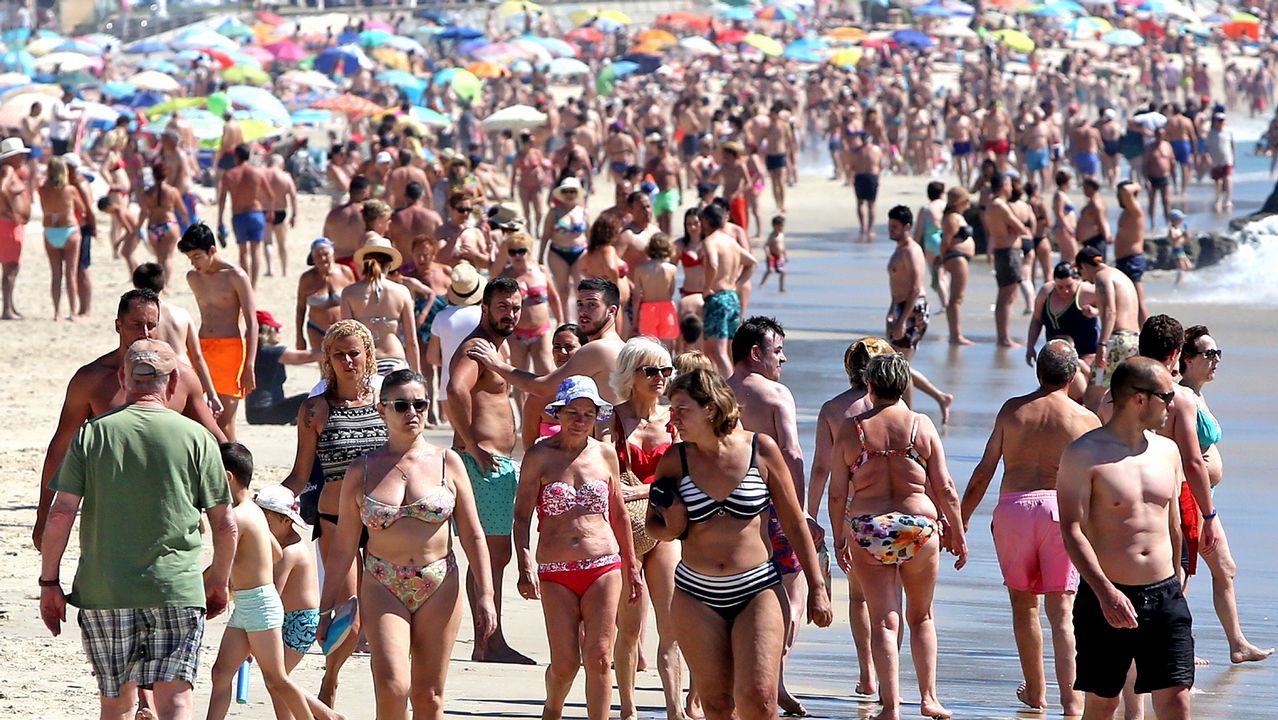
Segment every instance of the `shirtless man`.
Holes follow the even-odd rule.
[[[1146,306],[1142,279],[1147,265],[1144,249],[1145,232],[1144,213],[1136,197],[1140,187],[1131,181],[1124,181],[1119,183],[1116,190],[1117,200],[1121,210],[1119,215],[1117,232],[1114,239],[1115,259],[1114,266],[1131,280],[1136,290],[1139,310],[1138,321],[1142,324],[1149,315]]]
[[[891,299],[886,319],[885,337],[892,347],[911,360],[919,343],[927,330],[929,312],[924,283],[927,276],[926,259],[921,246],[912,240],[913,215],[907,206],[897,205],[888,212],[889,238],[897,244],[887,264]],[[943,424],[947,424],[953,395],[942,392],[912,365],[911,370],[912,385],[937,400],[941,410]],[[912,401],[912,390],[907,389],[904,398],[909,405]]]
[[[951,142],[952,156],[959,181],[959,185],[966,188],[970,185],[974,159],[973,134],[973,127],[972,120],[964,106],[964,102],[961,97],[952,107],[950,114],[945,118],[947,139]]]
[[[1143,169],[1150,192],[1149,203],[1149,227],[1153,230],[1156,216],[1155,209],[1156,202],[1161,198],[1165,224],[1171,223],[1168,214],[1170,210],[1169,199],[1170,191],[1175,172],[1175,160],[1173,148],[1166,138],[1164,128],[1156,128],[1154,132],[1152,141],[1144,148]],[[1121,255],[1121,250],[1116,248],[1116,257]],[[1119,183],[1120,189],[1124,183]]]
[[[1162,365],[1145,358],[1134,358],[1122,364],[1112,375],[1113,418],[1067,446],[1060,460],[1058,478],[1061,529],[1065,547],[1081,578],[1074,609],[1074,627],[1077,650],[1077,674],[1074,689],[1086,693],[1083,718],[1090,720],[1112,719],[1118,705],[1118,698],[1134,661],[1136,668],[1135,692],[1152,693],[1155,712],[1160,720],[1189,720],[1194,672],[1192,620],[1181,589],[1179,508],[1176,499],[1183,476],[1175,443],[1149,431],[1163,427],[1176,394],[1171,375]]]
[[[864,242],[870,242],[874,235],[875,207],[879,186],[879,176],[882,170],[884,156],[881,147],[872,141],[865,132],[857,132],[852,135],[850,147],[850,161],[849,166],[853,174],[852,178],[860,226],[860,239]]]
[[[547,375],[541,376],[514,367],[498,354],[492,344],[478,343],[469,349],[469,355],[500,376],[520,390],[533,395],[553,396],[564,379],[574,375],[586,375],[594,379],[604,400],[615,404],[619,400],[606,381],[616,366],[617,358],[624,344],[616,330],[617,315],[620,310],[620,291],[612,281],[599,278],[585,278],[577,286],[577,324],[590,341],[569,358],[566,363]]]
[[[1082,247],[1089,247],[1095,249],[1103,259],[1107,252],[1107,246],[1112,242],[1105,204],[1100,194],[1100,185],[1096,178],[1088,176],[1082,179],[1082,188],[1086,201],[1080,212],[1074,235]]]
[[[361,175],[355,175],[349,182],[347,202],[331,209],[325,219],[323,227],[323,236],[329,239],[334,245],[335,262],[347,266],[358,278],[359,274],[355,267],[353,255],[363,244],[365,233],[365,225],[362,214],[363,203],[370,197],[370,184],[367,178]]]
[[[275,202],[271,184],[265,172],[249,164],[251,153],[248,145],[240,144],[234,151],[234,167],[223,172],[219,182],[217,206],[219,234],[225,235],[224,224],[225,208],[229,196],[232,215],[232,226],[239,252],[239,266],[249,270],[252,284],[256,288],[262,256],[262,244],[266,234],[267,221],[265,209]]]
[[[235,167],[236,161],[235,155],[239,147],[244,144],[243,130],[228,108],[224,114],[224,126],[218,149],[212,162],[217,173],[217,182],[220,187],[224,173]]]
[[[16,309],[13,301],[14,289],[20,265],[24,229],[31,216],[34,174],[24,174],[23,168],[30,151],[19,138],[6,138],[0,145],[0,290],[3,296],[3,308],[0,319],[8,320],[19,319],[23,317]]]
[[[649,155],[645,165],[646,172],[651,175],[657,186],[657,194],[653,197],[651,212],[656,219],[661,231],[671,235],[672,214],[680,209],[683,191],[683,175],[680,162],[669,150],[665,137],[660,135],[650,135],[646,138],[649,148]]]
[[[40,497],[32,540],[35,547],[39,549],[50,504],[54,494],[48,483],[60,467],[71,442],[85,421],[104,414],[125,403],[125,392],[119,378],[127,350],[137,340],[155,338],[160,320],[160,299],[153,291],[133,289],[120,297],[114,329],[119,337],[119,346],[78,369],[69,383],[55,432],[48,446],[41,474]],[[180,365],[178,384],[168,402],[168,407],[201,424],[220,442],[226,439],[203,397],[200,381],[192,369]]]
[[[424,188],[429,185],[429,181],[424,170],[412,164],[413,156],[409,150],[402,148],[398,150],[396,158],[397,165],[387,173],[385,180],[385,201],[393,208],[403,207],[409,204],[406,197],[406,189],[409,184],[415,182],[419,184]]]
[[[716,178],[722,188],[721,196],[729,206],[728,216],[733,223],[743,228],[748,228],[748,203],[745,190],[750,182],[747,167],[747,159],[744,148],[740,142],[734,140],[723,143],[721,149],[722,161]]]
[[[1096,412],[1105,390],[1109,388],[1111,377],[1119,363],[1137,354],[1140,324],[1138,295],[1132,282],[1120,271],[1105,264],[1099,252],[1090,247],[1083,247],[1075,258],[1081,278],[1095,286],[1097,307],[1101,321],[1101,330],[1091,385],[1088,389],[1084,405]]]
[[[196,224],[185,232],[177,248],[191,261],[193,269],[187,273],[187,279],[200,309],[201,323],[199,331],[200,345],[211,374],[214,388],[222,401],[223,410],[217,422],[229,441],[235,441],[235,420],[240,399],[245,397],[255,388],[255,363],[258,335],[254,295],[247,276],[243,270],[227,263],[219,257],[213,232],[204,224]]]
[[[1172,106],[1168,122],[1165,128],[1165,136],[1172,149],[1178,170],[1171,173],[1173,181],[1182,197],[1187,193],[1190,168],[1194,165],[1196,152],[1195,141],[1197,134],[1194,123],[1179,104]]]
[[[1045,710],[1047,704],[1041,628],[1039,617],[1039,596],[1044,595],[1052,634],[1056,674],[1065,716],[1076,716],[1082,713],[1082,698],[1072,690],[1075,675],[1072,618],[1073,595],[1077,591],[1078,577],[1061,539],[1056,492],[1057,466],[1064,447],[1101,424],[1098,418],[1069,397],[1068,390],[1077,370],[1078,355],[1067,340],[1051,340],[1038,353],[1036,369],[1039,385],[1037,391],[1008,400],[1000,409],[980,463],[976,465],[962,500],[962,517],[966,531],[1002,459],[1004,469],[998,504],[994,511],[992,529],[994,545],[1012,606],[1013,631],[1025,680],[1017,690],[1017,698],[1032,709]]]
[[[1070,144],[1073,154],[1073,165],[1078,176],[1099,176],[1102,170],[1101,152],[1102,140],[1100,129],[1087,122],[1085,117],[1081,113],[1073,116],[1068,132]]]
[[[223,406],[215,390],[209,370],[199,343],[198,330],[192,317],[186,309],[171,303],[161,302],[159,324],[153,335],[154,339],[162,340],[171,346],[180,364],[194,370],[204,391],[205,398],[214,416],[221,415]],[[159,297],[163,298],[167,282],[163,267],[159,263],[150,262],[141,264],[132,273],[132,283],[134,287],[152,291]]]
[[[631,221],[623,228],[617,242],[617,251],[623,261],[633,268],[646,261],[648,243],[652,236],[662,230],[653,220],[653,210],[652,201],[647,193],[636,191],[627,196],[627,207]]]
[[[499,277],[486,284],[481,302],[481,318],[478,326],[463,342],[452,358],[447,388],[448,417],[454,427],[455,445],[459,450],[475,493],[475,501],[487,543],[494,588],[501,589],[500,578],[511,559],[515,493],[519,477],[519,468],[511,457],[516,443],[515,418],[509,398],[509,383],[504,377],[470,355],[468,351],[481,346],[497,356],[517,325],[522,308],[520,288],[513,278]],[[497,627],[486,642],[475,642],[471,660],[486,662],[534,664],[533,660],[510,648],[504,636],[501,619],[502,594],[499,590],[493,594],[497,617]],[[470,570],[466,579],[467,595],[473,610],[480,597]]]
[[[1031,110],[1029,123],[1020,136],[1020,142],[1025,154],[1024,162],[1028,175],[1028,180],[1036,183],[1040,187],[1046,187],[1047,172],[1051,164],[1051,134],[1053,129],[1042,108],[1035,107]]]
[[[1125,126],[1117,120],[1117,113],[1114,108],[1106,108],[1097,126],[1100,133],[1103,152],[1102,159],[1103,176],[1107,185],[1112,185],[1116,182],[1118,177],[1121,140],[1125,132]]]
[[[785,198],[787,165],[797,146],[794,127],[791,122],[792,115],[785,103],[780,101],[773,104],[770,110],[768,123],[763,136],[763,146],[766,151],[765,164],[771,185],[777,213],[784,215],[786,211]]]
[[[270,227],[270,235],[275,239],[278,255],[280,275],[287,276],[287,253],[286,242],[289,229],[295,227],[299,210],[296,186],[292,177],[284,168],[284,157],[274,152],[268,159],[267,167],[263,173],[271,190],[271,196],[267,209],[267,216]],[[264,249],[266,264],[265,276],[273,275],[269,241]]]
[[[607,136],[604,143],[604,151],[610,175],[614,183],[619,183],[625,170],[638,162],[638,146],[634,138],[624,130],[624,126],[619,119],[609,125]]]
[[[986,232],[988,251],[992,257],[998,289],[995,310],[997,344],[1002,347],[1014,348],[1021,345],[1011,335],[1011,319],[1012,305],[1022,280],[1023,267],[1021,245],[1022,238],[1031,237],[1032,233],[1017,216],[1008,202],[1012,186],[1005,175],[997,173],[990,178],[991,199],[982,216]]]
[[[1006,172],[1009,166],[1008,158],[1011,148],[1012,119],[1007,111],[998,100],[990,100],[987,109],[980,122],[980,134],[983,148],[986,158],[997,161],[999,173]]]
[[[748,292],[751,276],[757,265],[757,260],[724,231],[725,213],[720,206],[712,204],[702,210],[699,215],[703,229],[703,255],[705,274],[703,313],[703,351],[722,375],[727,378],[733,371],[728,349],[729,342],[741,321],[743,293]]]
[[[198,167],[190,154],[183,145],[181,134],[172,128],[168,128],[161,136],[160,158],[165,170],[165,182],[174,187],[181,196],[187,212],[185,218],[179,216],[179,232],[184,232],[197,218],[198,197],[194,191],[194,177],[198,171]]]
[[[405,186],[403,193],[404,205],[394,209],[387,235],[394,246],[406,260],[414,257],[413,249],[416,239],[424,236],[434,239],[437,230],[442,224],[442,218],[433,210],[423,205],[421,201],[425,195],[425,184],[412,181]],[[415,266],[407,261],[400,267],[399,272],[408,275],[414,274]]]

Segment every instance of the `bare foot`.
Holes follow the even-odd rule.
[[[782,711],[781,715],[799,717],[807,717],[809,714],[800,701],[783,688],[777,699],[777,705]]]
[[[158,720],[153,712],[150,708],[139,708],[134,716],[134,720]]]
[[[920,714],[925,717],[934,718],[941,720],[947,720],[954,714],[944,707],[936,700],[921,701],[920,708]]]
[[[1246,643],[1237,650],[1231,651],[1230,656],[1231,662],[1236,664],[1248,662],[1255,662],[1265,660],[1274,654],[1275,648],[1262,649],[1248,643]]]
[[[964,336],[958,336],[960,337],[950,339],[950,344],[957,346],[969,346],[974,344],[974,341],[969,339]]]
[[[481,651],[477,646],[472,653],[472,660],[478,662],[527,665],[536,665],[536,661],[529,657],[507,646],[491,647]]]
[[[954,401],[954,395],[947,393],[943,393],[941,398],[938,402],[942,416],[942,425],[948,425],[950,418],[950,413],[951,407]]]
[[[1021,682],[1016,691],[1016,696],[1018,700],[1028,707],[1032,709],[1041,711],[1046,709],[1046,704],[1045,700],[1036,702],[1029,699],[1027,683]]]
[[[869,696],[873,696],[877,694],[877,689],[873,680],[869,680],[861,679],[856,685],[853,692],[858,695]]]
[[[320,689],[316,696],[320,703],[330,708],[334,707],[334,700],[336,695],[337,685],[336,680],[330,685],[322,681]]]
[[[685,700],[685,715],[693,720],[704,720],[704,713],[699,696],[695,691],[690,690]]]
[[[1211,665],[1210,660],[1196,656],[1194,658],[1194,665],[1198,667],[1204,667]]]
[[[1017,348],[1023,346],[1020,342],[1010,338],[1008,339],[998,341],[997,345],[1001,347],[1012,348]]]

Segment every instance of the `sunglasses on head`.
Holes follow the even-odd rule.
[[[417,414],[424,414],[429,407],[429,402],[424,399],[416,399],[412,400],[400,399],[379,402],[383,406],[391,406],[395,412],[402,414],[407,413],[410,408]]]
[[[1170,390],[1165,392],[1161,392],[1141,387],[1133,387],[1132,389],[1140,393],[1155,397],[1161,400],[1165,405],[1169,405],[1173,400],[1175,396],[1175,390]]]
[[[649,365],[639,368],[645,375],[647,377],[652,378],[660,375],[663,377],[668,378],[672,376],[674,368],[671,366],[659,366]]]
[[[1209,360],[1220,361],[1223,356],[1223,350],[1218,348],[1206,350],[1196,354]]]
[[[513,248],[508,251],[508,254],[512,257],[516,257],[523,256],[528,254],[528,248]]]

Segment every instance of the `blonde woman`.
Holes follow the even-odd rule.
[[[406,367],[420,372],[420,354],[412,293],[404,286],[385,277],[402,264],[402,256],[389,240],[380,235],[372,235],[354,254],[354,263],[361,269],[360,280],[345,287],[341,295],[341,316],[360,321],[371,331],[379,357],[376,367],[377,373],[382,376]]]
[[[515,342],[509,344],[512,364],[521,370],[531,367],[533,374],[546,375],[553,369],[550,332],[561,308],[557,291],[548,279],[548,271],[533,258],[533,238],[525,232],[515,232],[506,240],[504,251],[510,262],[499,276],[513,278],[519,283],[522,299],[522,311],[514,333]]]
[[[614,407],[612,434],[622,473],[624,499],[629,504],[637,502],[645,512],[651,484],[661,459],[678,438],[664,394],[674,369],[670,354],[662,344],[650,337],[634,337],[623,346],[608,382],[621,403]],[[680,700],[683,684],[682,658],[675,640],[670,610],[674,594],[674,570],[680,558],[679,542],[653,542],[641,529],[635,533],[635,550],[640,574],[644,582],[639,588],[640,600],[636,605],[622,604],[619,608],[615,663],[623,717],[635,717],[638,713],[635,698],[635,675],[642,629],[646,624],[646,595],[655,613],[658,636],[657,669],[662,681],[668,718],[681,716]]]
[[[68,182],[69,173],[65,161],[60,157],[54,157],[49,161],[46,181],[38,188],[43,215],[45,248],[51,268],[51,294],[55,322],[61,319],[61,307],[62,285],[65,278],[68,300],[68,321],[75,316],[78,295],[77,274],[79,255],[80,235],[77,216],[89,214],[77,189]]]
[[[378,412],[374,373],[377,363],[373,337],[368,328],[356,321],[347,319],[336,322],[327,331],[322,342],[321,373],[325,382],[324,392],[303,402],[298,415],[298,441],[293,469],[282,484],[299,496],[301,514],[314,528],[314,537],[319,540],[321,559],[331,568],[336,546],[334,541],[340,517],[341,482],[352,461],[386,443],[388,435],[385,423]],[[354,650],[358,632],[358,614],[350,636],[326,657],[324,677],[318,697],[326,705],[333,708],[339,671]],[[342,579],[339,588],[343,600],[356,595],[356,575],[352,566]],[[315,463],[319,465],[319,476],[312,480]],[[322,622],[321,633],[327,628]]]

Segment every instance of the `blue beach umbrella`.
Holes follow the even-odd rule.
[[[410,117],[415,120],[424,124],[440,127],[446,127],[452,125],[452,120],[447,116],[433,109],[418,105],[415,105],[410,108]]]
[[[74,39],[70,39],[55,47],[51,52],[68,52],[81,54],[89,56],[102,55],[103,49],[94,43]]]
[[[132,96],[137,92],[137,88],[129,83],[121,81],[115,81],[103,84],[100,88],[101,93],[106,96],[112,98],[126,98]]]
[[[719,12],[722,19],[733,21],[749,21],[754,19],[754,11],[748,7],[728,7]]]
[[[1131,30],[1125,29],[1117,29],[1102,35],[1100,39],[1105,43],[1112,46],[1125,47],[1136,47],[1144,44],[1144,39],[1137,33]]]
[[[386,30],[380,29],[366,30],[358,34],[358,41],[361,46],[368,47],[380,47],[386,44],[394,35]]]
[[[410,52],[422,55],[426,54],[425,48],[417,41],[411,38],[402,36],[393,36],[385,42],[385,46],[405,52]]]
[[[375,75],[376,80],[399,88],[408,89],[412,88],[420,90],[425,88],[426,83],[421,79],[406,71],[398,70],[386,70]]]
[[[144,55],[170,51],[170,47],[167,43],[153,39],[149,39],[136,42],[126,46],[123,51],[126,54],[133,54]]]
[[[348,77],[356,75],[361,68],[368,67],[372,64],[368,57],[355,45],[343,45],[333,48],[329,48],[315,57],[314,69],[329,75],[340,73]]]
[[[137,64],[139,68],[145,70],[152,70],[166,74],[171,75],[179,74],[181,70],[175,63],[161,58],[149,58]]]
[[[895,31],[892,35],[892,40],[898,44],[905,47],[924,48],[930,48],[936,45],[935,41],[925,34],[919,31],[911,29]]]
[[[36,74],[34,56],[24,50],[12,50],[0,56],[0,67],[7,71],[18,72],[30,77]]]
[[[784,48],[783,57],[805,63],[819,63],[823,61],[823,57],[816,51],[810,48],[796,47],[792,45]]]
[[[557,38],[552,38],[530,35],[526,35],[519,38],[519,39],[533,42],[543,47],[550,52],[552,56],[561,58],[572,57],[576,57],[578,53],[573,46],[566,42]]]
[[[243,85],[236,85],[227,88],[226,93],[234,105],[245,108],[250,111],[250,117],[267,121],[282,127],[290,127],[292,122],[290,114],[281,101],[270,91],[263,88]]]
[[[956,14],[953,10],[942,5],[932,4],[928,4],[913,10],[912,14],[916,16],[929,17],[954,17]]]
[[[446,40],[466,40],[484,37],[485,33],[478,29],[466,26],[451,26],[434,36],[439,39]]]

